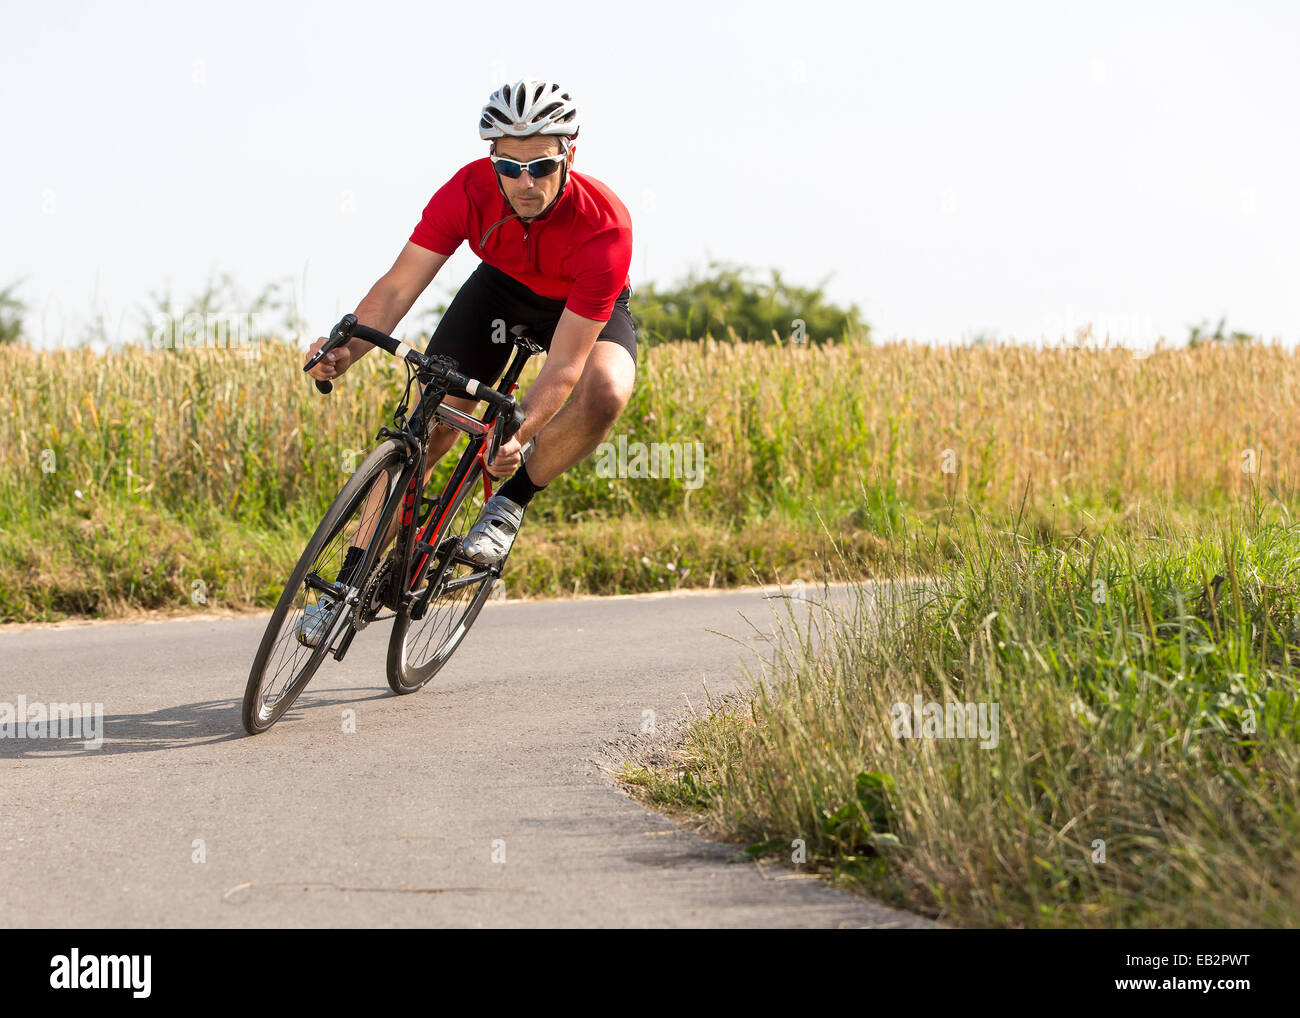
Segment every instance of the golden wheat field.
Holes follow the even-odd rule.
[[[967,501],[999,508],[1026,502],[1033,512],[1112,514],[1152,499],[1191,509],[1226,505],[1260,489],[1291,501],[1300,431],[1296,397],[1300,358],[1278,345],[1240,344],[1158,350],[1145,357],[1117,348],[989,346],[939,347],[910,343],[805,345],[708,342],[665,343],[641,351],[636,393],[608,440],[672,451],[699,446],[701,476],[608,476],[592,456],[552,483],[533,509],[535,548],[581,550],[555,559],[519,557],[520,593],[651,589],[683,583],[725,583],[815,569],[807,535],[822,534],[872,554],[882,554],[881,527],[903,514],[924,514]],[[300,370],[301,353],[269,339],[248,350],[9,350],[0,363],[0,517],[5,551],[0,602],[9,619],[188,602],[184,573],[212,573],[215,540],[226,564],[206,587],[215,603],[264,604],[315,521],[389,418],[405,375],[397,363],[376,353],[362,360],[327,399],[316,393]],[[121,543],[123,552],[106,562],[104,541]],[[148,576],[131,575],[136,557],[151,568]]]

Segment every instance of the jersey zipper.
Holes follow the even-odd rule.
[[[530,224],[523,224],[523,246],[524,256],[527,263],[534,272],[540,273],[537,263],[536,254],[536,245],[532,244]]]

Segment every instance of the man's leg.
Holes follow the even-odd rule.
[[[469,560],[485,565],[499,565],[507,555],[522,523],[524,513],[535,494],[560,473],[587,457],[606,436],[630,398],[635,379],[636,364],[630,352],[616,342],[598,340],[567,403],[537,435],[531,458],[497,489],[463,543],[462,552]]]
[[[527,474],[539,488],[591,454],[605,438],[629,401],[635,383],[636,365],[630,353],[618,343],[598,340],[589,356],[583,372],[568,401],[536,437],[535,448],[526,465]]]
[[[567,403],[537,435],[534,449],[527,463],[499,487],[499,492],[523,507],[534,493],[569,468],[588,457],[605,438],[629,401],[635,382],[636,364],[631,353],[619,343],[601,340],[596,343]],[[425,476],[426,483],[438,459],[447,452],[461,433],[438,425],[430,439],[429,466]],[[369,540],[385,493],[376,489],[371,498],[376,504],[372,513],[367,506],[367,522],[352,541],[355,546],[363,549]],[[447,397],[445,402],[471,414],[479,403],[468,398]],[[395,519],[385,536],[383,545],[386,549],[397,533]]]

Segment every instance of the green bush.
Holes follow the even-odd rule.
[[[713,261],[706,276],[691,272],[684,281],[662,289],[651,283],[633,290],[630,307],[637,325],[638,343],[653,343],[665,340],[715,338],[767,342],[821,342],[853,338],[864,339],[870,332],[855,304],[843,309],[829,301],[822,286],[810,288],[788,284],[777,270],[770,270],[770,280],[759,280],[750,269]]]

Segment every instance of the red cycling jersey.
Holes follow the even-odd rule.
[[[583,317],[608,322],[618,295],[627,286],[632,244],[631,222],[627,209],[607,186],[590,176],[570,171],[564,193],[544,217],[525,225],[515,214],[498,188],[495,171],[489,159],[485,158],[467,164],[432,196],[409,240],[431,251],[450,256],[465,239],[477,257],[520,282],[541,297],[566,301],[566,308]]]

